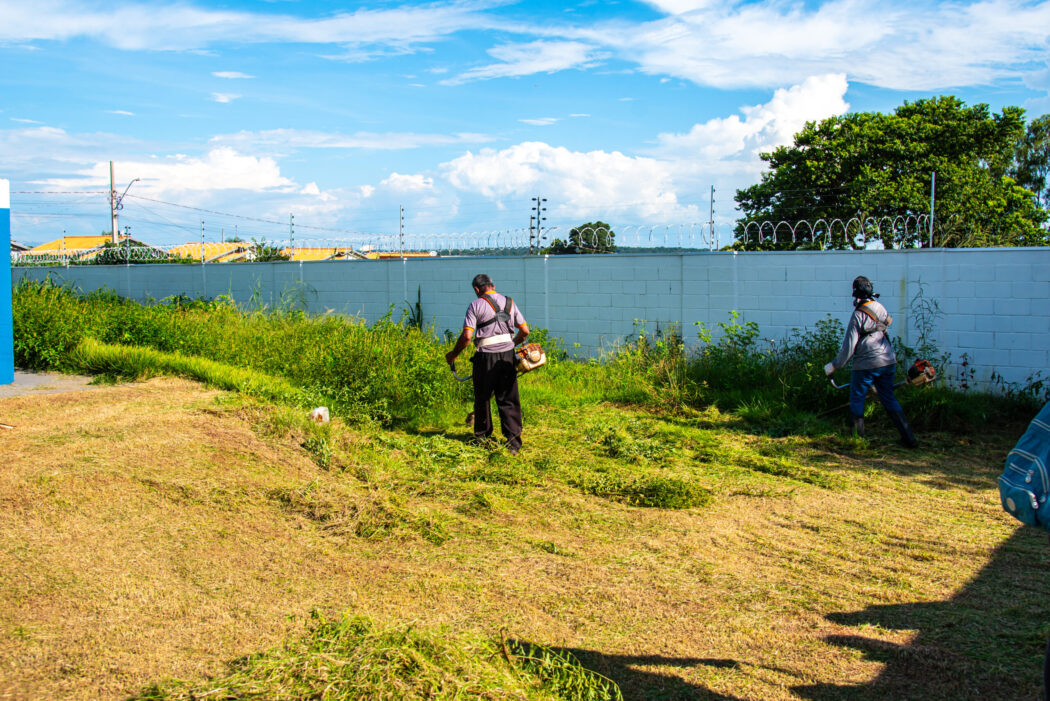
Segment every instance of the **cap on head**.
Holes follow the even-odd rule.
[[[487,287],[495,286],[494,284],[489,276],[485,274],[477,274],[472,281],[472,287],[483,290]]]
[[[868,299],[873,297],[873,286],[870,280],[864,276],[859,276],[854,279],[852,286],[852,297],[859,299]]]

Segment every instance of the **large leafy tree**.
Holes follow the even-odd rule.
[[[1032,192],[1020,183],[1014,158],[1026,133],[1023,109],[1011,106],[994,115],[984,103],[968,107],[955,97],[943,96],[904,104],[891,114],[853,113],[808,124],[794,137],[794,143],[760,155],[770,166],[758,184],[738,191],[735,198],[744,215],[736,227],[737,246],[752,248],[852,248],[878,237],[885,247],[929,246],[929,226],[931,177],[936,174],[934,246],[1046,245],[1048,233],[1040,226],[1047,218]]]
[[[1036,196],[1037,204],[1044,208],[1050,205],[1050,133],[1050,114],[1045,114],[1029,123],[1024,137],[1018,145],[1016,156],[1015,176],[1018,183],[1032,191]]]
[[[615,239],[615,234],[607,223],[600,221],[586,223],[570,230],[568,241],[557,238],[546,251],[551,254],[578,254],[611,253],[616,252]]]

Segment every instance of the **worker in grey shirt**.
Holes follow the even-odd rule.
[[[917,449],[918,443],[894,394],[894,382],[896,362],[895,353],[886,331],[892,323],[892,318],[884,307],[877,301],[878,295],[873,293],[873,286],[870,280],[862,275],[853,280],[852,293],[854,308],[838,355],[823,368],[829,377],[852,360],[849,406],[854,433],[864,436],[864,413],[866,396],[870,387],[874,387],[883,406],[900,434],[902,446]]]

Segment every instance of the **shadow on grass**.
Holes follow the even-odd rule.
[[[674,675],[674,671],[703,666],[724,669],[736,669],[740,666],[737,661],[728,659],[668,657],[659,655],[609,655],[593,650],[551,647],[554,652],[571,654],[586,668],[613,680],[619,686],[625,701],[738,701],[737,697],[727,696],[688,682]],[[663,673],[641,668],[666,668]]]
[[[829,643],[861,651],[867,659],[880,662],[885,666],[873,682],[857,685],[820,684],[793,688],[800,697],[817,701],[865,699],[997,700],[1040,698],[1042,660],[1050,621],[1050,551],[1044,534],[1034,529],[1021,528],[998,548],[991,562],[951,600],[875,606],[860,611],[830,614],[829,621],[848,626],[872,625],[887,629],[919,631],[910,643],[901,645],[867,637],[862,634],[828,636]]]

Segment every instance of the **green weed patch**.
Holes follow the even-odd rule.
[[[673,477],[642,475],[630,475],[607,473],[593,473],[573,479],[569,482],[586,493],[632,506],[671,509],[685,509],[702,507],[709,503],[712,497],[711,491],[689,480]]]
[[[435,701],[468,698],[585,701],[614,701],[623,698],[615,683],[583,668],[573,657],[534,644],[497,642],[476,638],[452,641],[437,633],[408,626],[380,628],[364,617],[347,617],[333,622],[316,613],[308,634],[273,650],[245,657],[232,664],[227,675],[198,685],[175,681],[153,685],[133,698],[139,701],[187,701],[199,699],[325,699],[331,701],[366,699],[424,699]]]

